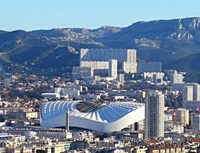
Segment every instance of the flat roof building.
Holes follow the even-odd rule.
[[[159,137],[163,137],[164,135],[164,94],[160,93],[162,92],[155,91],[151,91],[146,94],[145,109],[145,137],[148,138]]]
[[[80,54],[80,67],[91,67],[94,69],[108,69],[109,67],[109,61],[113,59],[113,60],[117,60],[118,68],[119,69],[120,69],[127,73],[136,73],[137,71],[136,51],[135,49],[134,49],[81,49]]]

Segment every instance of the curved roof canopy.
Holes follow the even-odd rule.
[[[79,120],[83,122],[83,126],[88,124],[87,123],[87,122],[91,124],[96,124],[104,126],[107,124],[107,126],[117,122],[118,121],[123,118],[127,118],[126,121],[129,117],[129,121],[125,124],[128,124],[130,122],[129,126],[133,122],[135,122],[135,118],[138,121],[144,119],[144,104],[132,102],[114,102],[104,106],[97,106],[94,104],[89,102],[73,101],[53,101],[55,102],[50,102],[44,103],[41,107],[41,125],[45,127],[53,127],[56,125],[60,125],[62,121],[62,123],[64,127],[66,123],[65,118],[67,112],[69,112],[70,120],[70,126],[80,127],[80,121],[76,126],[75,119],[77,123]],[[60,122],[60,124],[53,124],[49,122]],[[87,129],[87,125],[86,127],[81,127]],[[137,111],[140,110],[140,113]],[[60,118],[61,120],[57,120]],[[104,129],[104,127],[101,128]],[[98,128],[97,131],[99,131]],[[85,120],[85,125],[84,123]]]

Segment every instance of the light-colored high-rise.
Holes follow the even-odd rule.
[[[199,84],[195,84],[193,87],[193,100],[200,101],[200,85]]]
[[[164,74],[163,72],[144,72],[143,74],[144,78],[150,80],[154,83],[159,84],[163,84],[163,80]]]
[[[189,109],[195,110],[200,108],[200,85],[196,83],[186,83],[188,84],[183,84],[182,93],[182,107]]]
[[[185,77],[185,72],[178,72],[175,70],[170,70],[170,80],[172,83],[181,84],[185,82],[183,81]]]
[[[186,101],[192,101],[193,99],[193,86],[185,86],[183,89],[183,99]]]
[[[118,69],[120,69],[127,73],[136,73],[137,71],[137,65],[136,54],[136,50],[134,49],[81,49],[80,52],[80,67],[91,67],[95,70],[96,69],[108,69],[109,67],[109,61],[112,59],[117,60],[118,64]]]
[[[109,61],[109,67],[108,72],[108,76],[111,77],[115,79],[117,78],[117,60],[113,60],[113,59]]]
[[[193,86],[184,86],[183,91],[182,97],[183,107],[185,107],[187,102],[189,101],[193,101]]]
[[[181,108],[180,108],[176,110],[176,122],[178,122],[184,124],[184,126],[189,125],[189,110]]]
[[[146,94],[145,111],[145,138],[162,137],[164,136],[164,94],[158,91],[151,91]]]

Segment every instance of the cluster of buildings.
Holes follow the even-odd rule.
[[[138,74],[142,75],[145,79],[157,84],[161,84],[165,83],[165,73],[162,72],[162,63],[160,62],[153,62],[149,61],[137,60],[137,53],[135,49],[81,49],[80,52],[80,66],[78,67],[73,67],[72,70],[72,78],[75,79],[92,80],[96,80],[100,78],[108,79],[117,79],[119,80],[123,75],[124,74]],[[183,83],[183,81],[185,73],[183,72],[178,72],[175,70],[171,70],[166,72],[169,78],[168,79],[173,83]]]
[[[132,73],[136,73],[137,69],[136,53],[135,49],[107,49],[81,49],[80,52],[80,67],[74,67],[72,71],[73,78],[80,79],[80,78],[85,79],[91,79],[95,76],[112,77],[110,78],[116,79],[118,75],[118,72]]]
[[[153,62],[137,60],[135,49],[81,49],[80,54],[80,66],[72,68],[72,76],[71,80],[61,78],[45,79],[42,76],[40,81],[33,77],[29,83],[21,83],[20,89],[26,89],[31,86],[31,92],[33,87],[42,89],[38,99],[23,99],[13,102],[6,102],[3,94],[0,106],[0,111],[4,124],[0,124],[0,130],[15,136],[3,138],[0,142],[0,149],[12,152],[31,152],[44,151],[48,153],[69,152],[108,152],[123,153],[127,152],[142,153],[154,153],[158,152],[169,153],[167,152],[180,153],[199,152],[200,144],[200,85],[197,83],[189,83],[184,81],[185,76],[185,72],[179,72],[175,70],[162,70],[162,64],[159,62]],[[18,140],[14,140],[13,137],[26,136],[24,130],[30,130],[35,132],[34,137]],[[8,92],[10,86],[14,86],[11,80],[8,84],[4,83],[4,93]],[[15,144],[10,143],[14,141]]]

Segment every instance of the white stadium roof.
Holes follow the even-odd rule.
[[[44,127],[62,127],[66,125],[66,112],[69,112],[69,124],[71,127],[75,127],[93,130],[97,131],[108,132],[119,131],[124,128],[130,125],[139,121],[143,120],[145,115],[144,112],[145,111],[144,104],[132,102],[114,102],[104,106],[98,107],[97,107],[93,104],[88,102],[74,101],[56,101],[54,102],[49,102],[42,104],[41,109],[41,126]]]

